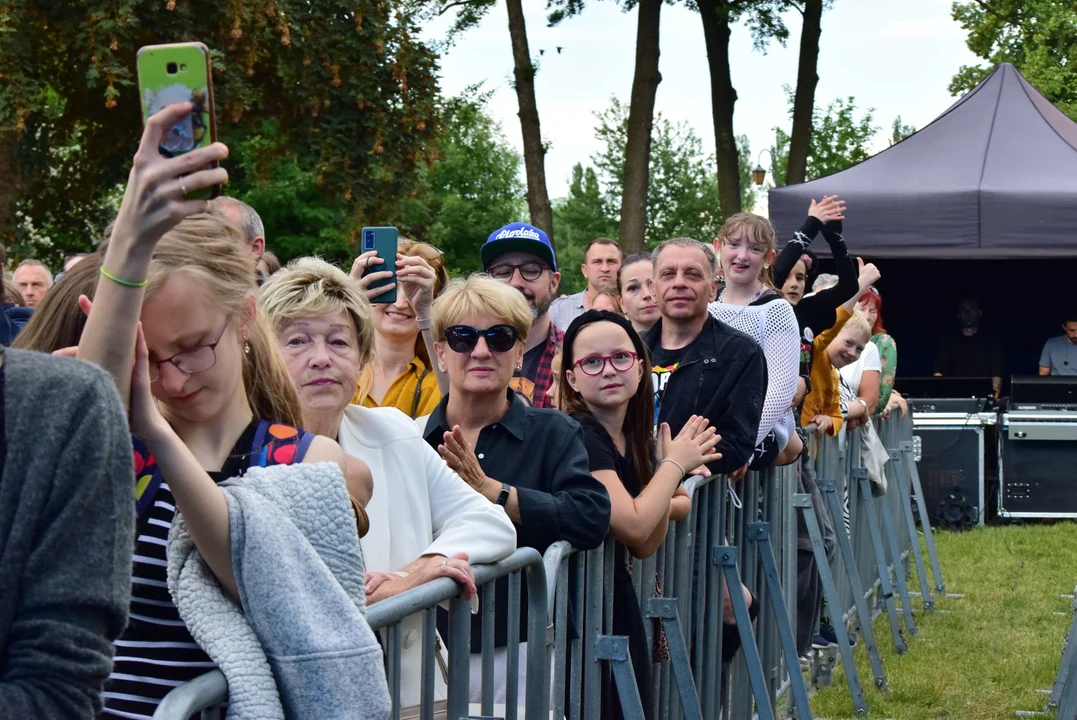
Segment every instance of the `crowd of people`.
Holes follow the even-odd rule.
[[[393,259],[363,252],[346,271],[314,257],[279,266],[256,210],[233,198],[196,199],[199,191],[227,182],[221,143],[170,159],[156,151],[162,132],[190,109],[177,104],[149,119],[118,215],[95,252],[69,260],[56,283],[41,262],[23,261],[13,276],[28,311],[0,359],[7,450],[0,487],[0,573],[11,581],[0,587],[1,704],[18,717],[150,717],[166,693],[217,666],[226,674],[233,702],[250,702],[264,690],[213,633],[252,637],[278,682],[283,710],[326,716],[361,699],[373,718],[386,701],[381,656],[362,617],[365,608],[437,578],[452,578],[465,600],[477,594],[472,565],[500,561],[521,546],[543,551],[558,540],[584,551],[616,539],[613,628],[628,637],[646,712],[651,656],[629,562],[656,553],[670,524],[692,511],[685,478],[725,474],[731,492],[749,471],[797,463],[802,492],[817,492],[810,461],[816,434],[833,435],[906,405],[892,389],[897,347],[883,327],[877,268],[851,258],[841,231],[846,204],[834,196],[812,203],[805,225],[780,250],[769,220],[746,212],[729,217],[712,243],[680,236],[626,258],[615,240],[597,238],[585,249],[582,293],[558,298],[562,270],[544,231],[520,222],[496,230],[476,249],[484,272],[454,279],[437,247],[403,238]],[[802,531],[799,546],[798,651],[835,640],[824,615],[813,555]],[[401,704],[419,704],[421,618],[404,621]],[[494,696],[506,699],[508,584],[498,583]],[[820,264],[809,245],[820,231],[831,249],[837,282],[814,291]],[[273,621],[282,606],[316,628],[301,640]],[[726,588],[724,661],[732,660],[739,642]],[[30,434],[61,450],[48,453],[15,452]],[[831,547],[836,524],[819,502],[815,508]],[[330,633],[315,632],[329,608],[343,608]],[[472,701],[479,701],[480,655],[472,656]],[[616,696],[606,693],[603,716],[619,717]],[[472,627],[472,652],[483,648],[481,622]],[[349,689],[325,691],[315,673]],[[750,614],[758,613],[756,598],[741,586]],[[208,609],[232,606],[244,612],[204,615]],[[437,676],[436,697],[445,698],[445,676]],[[395,287],[395,301],[378,300]]]

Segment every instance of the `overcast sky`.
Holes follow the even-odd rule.
[[[823,14],[816,104],[823,106],[837,97],[855,96],[858,108],[874,107],[876,122],[887,134],[895,116],[919,129],[943,112],[953,101],[946,88],[959,66],[978,62],[965,46],[965,33],[950,17],[951,0],[834,0],[832,9]],[[593,112],[605,109],[612,94],[628,101],[633,73],[636,12],[623,13],[613,1],[590,0],[584,13],[553,28],[546,27],[544,0],[524,0],[531,54],[540,61],[536,91],[543,137],[551,146],[545,162],[550,197],[565,196],[572,167],[598,150]],[[786,47],[772,43],[766,55],[753,51],[748,28],[735,27],[731,40],[732,76],[739,97],[735,114],[735,132],[749,136],[755,163],[758,152],[772,143],[774,125],[789,126],[783,84],[796,85],[800,16],[794,11],[785,18],[791,34]],[[657,91],[656,110],[671,120],[691,123],[710,154],[714,147],[706,55],[700,17],[679,4],[662,6],[660,71],[664,77]],[[522,150],[516,96],[509,82],[513,65],[504,4],[499,2],[478,27],[464,34],[441,61],[442,89],[452,95],[477,82],[495,91],[489,108],[510,142]],[[428,37],[437,37],[448,23],[428,25]],[[879,148],[886,146],[880,135]]]

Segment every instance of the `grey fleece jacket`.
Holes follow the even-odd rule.
[[[111,377],[89,363],[7,348],[4,353],[4,432],[6,446],[0,490],[0,714],[4,717],[46,719],[91,718],[101,711],[101,689],[112,667],[113,642],[126,626],[130,596],[135,508],[131,442],[125,415]]]
[[[363,557],[344,477],[335,462],[253,468],[245,475],[220,484],[228,503],[232,561],[241,607],[223,591],[197,551],[182,512],[174,517],[168,545],[168,583],[173,599],[192,636],[227,676],[229,696],[229,720],[300,720],[332,718],[355,720],[385,720],[391,707],[381,649],[366,619]]]

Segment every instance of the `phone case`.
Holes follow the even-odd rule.
[[[212,88],[211,62],[208,47],[202,43],[182,43],[176,44],[147,46],[140,49],[137,56],[137,68],[143,123],[169,104],[188,101],[194,105],[192,113],[166,131],[159,145],[159,151],[166,157],[174,157],[215,142],[216,134]],[[215,186],[205,191],[191,193],[191,197],[209,197],[218,195],[219,187]]]
[[[373,250],[377,252],[377,256],[383,260],[382,264],[369,265],[363,272],[364,276],[375,272],[391,271],[393,276],[373,283],[368,287],[377,288],[392,283],[396,283],[396,257],[398,245],[398,230],[394,227],[363,227],[362,232],[361,253]],[[375,298],[370,302],[387,304],[396,303],[398,288],[395,287],[391,290]]]

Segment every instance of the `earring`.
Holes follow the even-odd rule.
[[[249,355],[251,351],[250,347],[249,342],[244,344],[244,354]]]
[[[764,263],[763,267],[765,268],[763,269],[768,269],[770,264]]]

